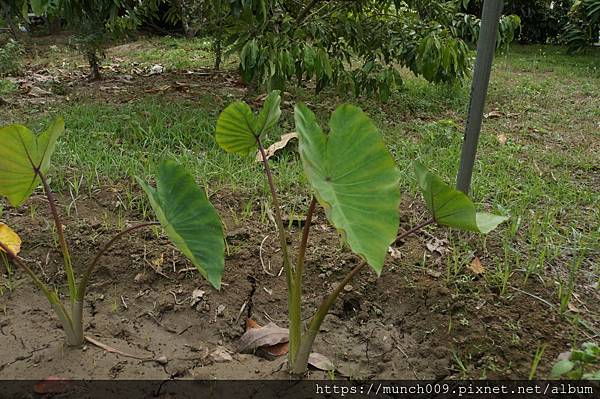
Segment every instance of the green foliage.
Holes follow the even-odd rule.
[[[507,217],[481,212],[476,212],[474,205],[467,195],[458,190],[452,188],[436,176],[427,171],[426,167],[415,161],[414,166],[418,183],[426,203],[436,223],[458,229],[486,234],[493,230],[501,223],[509,219]]]
[[[100,79],[100,62],[104,55],[104,47],[111,40],[122,37],[137,28],[146,16],[147,6],[152,2],[130,2],[126,0],[58,0],[56,13],[66,20],[67,26],[75,32],[75,38],[72,43],[88,60],[91,70],[91,78]]]
[[[590,342],[582,344],[581,349],[574,350],[568,353],[568,358],[560,360],[554,365],[551,372],[551,376],[555,378],[562,377],[571,380],[600,380],[600,370],[597,365],[600,364],[600,348],[596,343]]]
[[[448,36],[440,37],[435,33],[423,38],[417,48],[415,62],[411,69],[420,74],[429,81],[434,82],[447,82],[456,79],[462,79],[466,77],[468,73],[470,65],[470,55],[469,50],[465,42],[460,39],[453,38]]]
[[[391,92],[402,83],[397,67],[403,66],[433,82],[454,82],[465,78],[470,72],[470,50],[463,39],[455,22],[460,6],[454,1],[419,1],[365,0],[357,2],[332,1],[328,2],[256,0],[252,1],[232,0],[230,13],[233,17],[228,24],[229,40],[240,57],[240,70],[245,81],[264,83],[267,88],[283,89],[293,79],[298,85],[313,79],[317,93],[331,84],[352,92],[357,96],[361,94],[377,95],[385,101]],[[511,39],[517,26],[514,18],[505,23],[501,35],[503,44]]]
[[[18,91],[18,85],[12,81],[4,79],[0,79],[0,97],[5,95],[9,95],[14,93]]]
[[[576,0],[573,5],[569,13],[569,20],[564,32],[562,38],[568,46],[570,52],[577,52],[589,45],[599,42],[600,38],[600,0]]]
[[[400,203],[399,174],[394,162],[373,122],[358,108],[350,105],[342,105],[333,112],[329,124],[330,132],[326,135],[318,125],[314,114],[305,106],[301,104],[295,107],[296,128],[299,136],[299,151],[306,175],[320,204],[324,209],[329,220],[353,251],[363,257],[379,276],[389,245],[396,240],[399,221],[398,208]]]
[[[484,213],[476,213],[473,203],[462,193],[452,189],[417,163],[416,172],[428,207],[435,218],[398,236],[400,193],[400,174],[375,125],[359,108],[346,104],[340,106],[333,112],[329,121],[329,133],[324,133],[317,123],[315,114],[302,104],[295,106],[295,122],[299,140],[299,153],[306,177],[313,190],[313,198],[308,210],[294,268],[289,253],[287,235],[282,219],[278,197],[268,159],[263,152],[263,163],[271,192],[280,242],[288,292],[289,346],[289,364],[291,373],[302,374],[306,371],[309,355],[321,324],[343,289],[365,265],[369,265],[377,275],[381,273],[390,244],[434,222],[465,230],[486,233],[508,218]],[[323,300],[309,322],[306,331],[302,332],[302,288],[304,265],[312,216],[318,203],[322,206],[329,221],[338,231],[345,244],[364,261],[352,269]],[[279,92],[271,92],[257,118],[246,103],[236,102],[226,108],[220,116],[217,125],[216,141],[224,150],[244,155],[262,146],[261,135],[266,129],[274,126],[280,117]]]
[[[525,44],[556,42],[565,26],[567,22],[567,14],[574,0],[506,0],[504,6],[503,13],[506,15],[513,15],[519,17],[521,24],[519,34],[517,38],[520,43]],[[470,0],[465,8],[469,14],[479,16],[481,15],[483,0]],[[502,21],[500,27],[502,33]]]
[[[232,103],[221,114],[217,122],[215,138],[217,142],[225,151],[246,155],[256,150],[258,146],[258,141],[265,133],[276,125],[280,117],[280,98],[279,91],[273,91],[266,99],[263,107],[257,116],[254,115],[250,107],[245,103],[240,101]]]
[[[199,271],[215,288],[219,289],[224,268],[224,240],[221,221],[216,211],[208,199],[204,190],[197,186],[192,176],[181,166],[172,161],[164,161],[160,167],[157,179],[157,188],[154,189],[138,178],[139,183],[146,193],[157,217],[172,242],[196,267]]]
[[[0,250],[14,264],[28,274],[39,289],[44,293],[62,324],[69,346],[79,346],[83,344],[83,303],[88,282],[100,259],[120,237],[140,228],[158,224],[154,222],[143,223],[127,228],[112,238],[96,254],[89,263],[77,285],[69,248],[65,238],[64,229],[57,205],[46,176],[57,141],[64,130],[64,120],[58,117],[43,133],[36,135],[23,125],[10,125],[0,128],[0,195],[5,196],[13,207],[20,206],[42,182],[64,261],[64,268],[69,288],[70,308],[65,307],[59,298],[58,293],[48,287],[18,255],[21,239],[9,228],[0,239]],[[139,181],[148,195],[157,217],[175,246],[194,263],[200,272],[215,287],[219,289],[224,262],[224,242],[221,222],[203,190],[197,186],[192,176],[187,173],[184,168],[168,161],[161,164],[156,190]]]
[[[0,47],[0,77],[11,75],[15,75],[20,73],[22,68],[22,64],[21,62],[23,54],[23,47],[19,43],[14,40],[10,39],[7,43]]]
[[[0,129],[0,139],[3,143],[0,147],[0,194],[6,197],[12,206],[18,206],[23,203],[40,184],[39,173],[46,174],[49,168],[50,160],[55,148],[57,139],[64,132],[64,121],[60,118],[52,123],[47,130],[37,136],[23,125],[9,125]]]

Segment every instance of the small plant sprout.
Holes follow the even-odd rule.
[[[600,380],[600,348],[596,342],[587,342],[582,345],[580,349],[576,349],[559,355],[559,360],[554,365],[551,372],[551,376],[555,378],[564,378],[572,380]]]
[[[0,223],[0,250],[10,261],[29,275],[37,287],[44,293],[62,324],[68,346],[79,346],[84,342],[83,321],[83,308],[87,285],[96,267],[100,264],[102,256],[121,238],[139,229],[161,224],[174,245],[195,265],[200,272],[218,290],[223,269],[224,249],[222,227],[219,217],[207,198],[204,190],[197,186],[193,178],[182,167],[171,161],[165,161],[160,165],[156,190],[139,180],[149,197],[159,222],[145,222],[126,228],[111,239],[101,248],[84,269],[75,271],[56,202],[46,177],[58,138],[64,132],[64,121],[59,118],[52,123],[47,130],[37,136],[23,125],[11,125],[0,128],[0,195],[5,196],[12,207],[19,207],[41,183],[48,202],[58,243],[63,257],[64,269],[67,279],[69,298],[68,306],[62,303],[57,292],[49,288],[18,255],[21,247],[21,238],[5,223]],[[81,272],[81,278],[76,280],[76,271]]]
[[[288,365],[293,374],[300,375],[306,372],[310,353],[321,324],[345,286],[367,265],[380,276],[389,246],[433,223],[486,234],[508,218],[484,213],[477,213],[472,202],[465,194],[452,188],[428,171],[419,163],[414,164],[418,182],[432,217],[398,235],[400,196],[399,184],[400,174],[375,125],[359,108],[347,104],[339,106],[331,115],[328,134],[320,128],[314,115],[303,103],[295,106],[295,122],[299,140],[299,151],[305,174],[312,189],[312,195],[296,257],[292,259],[282,218],[280,204],[272,172],[263,145],[264,134],[277,124],[281,113],[279,92],[274,91],[266,98],[262,110],[256,116],[247,104],[239,101],[229,105],[221,114],[216,125],[216,141],[224,150],[241,155],[247,155],[259,150],[271,194],[286,278],[288,293],[289,346]],[[336,228],[345,244],[362,259],[324,298],[304,330],[302,324],[302,302],[304,264],[312,218],[318,204],[322,207],[330,223]]]

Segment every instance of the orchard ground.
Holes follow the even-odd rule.
[[[262,324],[286,325],[286,293],[266,182],[259,162],[224,153],[213,140],[215,121],[222,108],[239,98],[259,107],[263,97],[249,94],[235,71],[235,60],[227,61],[222,71],[212,71],[208,44],[196,39],[152,38],[109,48],[101,81],[88,82],[85,61],[67,46],[65,37],[36,38],[29,47],[22,76],[0,80],[1,123],[22,123],[38,129],[60,114],[68,127],[56,151],[50,182],[59,197],[75,265],[83,264],[108,237],[126,226],[152,217],[147,201],[132,176],[152,177],[161,158],[174,158],[194,172],[223,217],[227,234],[226,269],[221,292],[213,291],[157,230],[141,233],[116,245],[94,277],[86,301],[86,333],[104,343],[140,358],[166,356],[167,364],[126,357],[89,345],[84,351],[64,349],[62,333],[45,298],[19,269],[3,275],[0,290],[0,376],[4,378],[43,378],[51,375],[86,378],[286,378],[282,358],[271,360],[234,353],[248,316]],[[559,354],[600,336],[600,245],[600,50],[568,57],[563,48],[548,46],[514,46],[495,60],[471,194],[480,209],[510,216],[510,221],[485,237],[432,227],[391,249],[381,278],[366,270],[349,286],[324,324],[314,349],[332,359],[341,378],[529,378],[536,351],[545,348],[535,374],[545,379]],[[315,95],[310,82],[303,88],[290,87],[285,92],[280,126],[268,135],[267,145],[293,129],[293,104],[302,100],[326,123],[329,113],[343,101],[360,105],[376,122],[402,173],[401,230],[422,222],[426,215],[409,162],[417,158],[451,183],[457,171],[470,85],[431,85],[405,71],[404,85],[385,105],[374,99],[350,97],[333,89]],[[23,257],[33,262],[42,278],[64,292],[65,279],[43,196],[38,192],[20,210],[5,206],[3,219],[23,237]],[[307,259],[304,317],[309,317],[322,297],[359,259],[343,247],[321,210],[316,218]],[[293,245],[298,243],[302,216],[311,197],[292,144],[272,161]],[[190,297],[195,289],[206,291],[203,300],[191,306]],[[232,360],[215,355],[215,349],[230,351]],[[326,372],[313,370],[312,378],[328,377]],[[164,66],[162,73],[150,73],[156,63]]]

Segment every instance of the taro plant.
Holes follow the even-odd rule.
[[[345,286],[367,265],[379,276],[390,245],[431,224],[438,224],[481,233],[489,232],[507,218],[475,211],[475,206],[465,194],[450,187],[419,164],[414,163],[419,186],[431,215],[426,221],[398,234],[400,197],[399,181],[400,174],[375,125],[359,108],[351,105],[341,105],[332,113],[329,123],[329,132],[325,133],[319,126],[315,116],[306,106],[299,104],[295,106],[295,122],[299,140],[299,153],[312,193],[312,198],[308,208],[296,259],[291,257],[274,178],[263,144],[264,134],[276,125],[281,114],[279,92],[274,91],[266,98],[262,110],[256,116],[246,103],[238,101],[231,104],[221,113],[216,126],[216,141],[226,151],[245,156],[258,150],[261,156],[272,199],[286,278],[288,295],[289,343],[288,365],[292,374],[302,374],[306,371],[310,353],[321,324]],[[311,223],[317,204],[322,207],[330,223],[336,228],[345,244],[362,259],[325,297],[304,330],[302,324],[302,299],[304,266]]]
[[[149,226],[162,225],[171,241],[197,268],[201,273],[218,290],[224,267],[224,244],[221,220],[203,190],[197,186],[192,176],[187,173],[184,168],[172,161],[164,161],[160,166],[155,189],[138,179],[148,196],[159,222],[143,222],[124,229],[109,240],[87,263],[85,268],[78,270],[74,267],[68,243],[64,232],[63,221],[59,215],[57,203],[46,177],[50,166],[50,160],[58,139],[65,129],[63,119],[56,119],[43,134],[36,135],[23,125],[11,125],[0,128],[0,195],[6,197],[10,205],[16,207],[24,203],[41,183],[47,200],[62,254],[68,288],[69,302],[66,306],[59,298],[59,293],[41,280],[23,258],[18,256],[22,239],[5,223],[0,223],[0,251],[8,260],[28,274],[36,285],[47,298],[62,324],[68,346],[79,346],[84,342],[83,319],[84,300],[88,283],[96,267],[101,263],[101,259],[119,239],[135,231]],[[76,280],[76,272],[82,275]]]

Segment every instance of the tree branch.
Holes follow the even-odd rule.
[[[296,24],[298,24],[302,22],[306,17],[314,6],[320,1],[318,0],[311,0],[306,6],[300,13],[297,17],[296,20]]]

